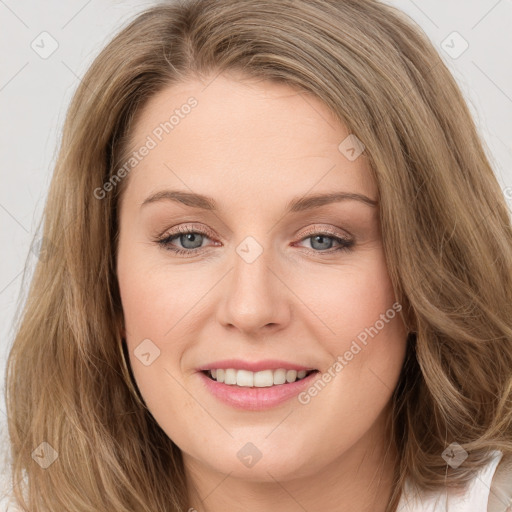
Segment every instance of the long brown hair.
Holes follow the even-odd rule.
[[[131,126],[144,103],[159,90],[189,78],[212,79],[221,72],[238,71],[249,77],[287,83],[322,100],[363,144],[378,188],[383,241],[389,272],[408,332],[408,354],[393,400],[392,429],[400,457],[395,490],[387,512],[395,509],[405,477],[424,489],[465,483],[489,458],[490,449],[512,454],[512,226],[507,206],[461,92],[436,50],[421,30],[399,10],[373,0],[192,0],[155,6],[139,15],[104,48],[84,77],[67,112],[60,149],[44,213],[43,239],[48,249],[37,264],[7,364],[6,397],[12,458],[12,481],[17,502],[31,512],[54,511],[176,512],[187,509],[187,488],[180,451],[156,423],[138,394],[120,336],[122,310],[115,270],[119,204],[126,178],[105,191],[129,154]],[[441,453],[454,441],[470,454],[460,467],[448,467]],[[52,461],[52,447],[59,458],[44,469],[34,462],[34,451]]]

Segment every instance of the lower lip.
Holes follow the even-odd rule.
[[[319,372],[314,372],[299,381],[268,387],[243,387],[221,383],[210,378],[202,372],[198,372],[206,387],[215,397],[226,404],[235,408],[247,410],[258,411],[269,409],[277,406],[293,398],[310,385]]]

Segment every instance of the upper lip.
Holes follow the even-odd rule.
[[[284,369],[289,370],[312,370],[315,368],[280,360],[274,360],[246,361],[238,359],[231,359],[227,360],[216,361],[203,365],[196,370],[198,371],[202,371],[214,369],[240,369],[255,372],[271,369],[270,370]]]

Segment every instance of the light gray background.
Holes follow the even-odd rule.
[[[8,460],[4,402],[3,398],[5,361],[14,336],[12,325],[18,301],[23,299],[28,283],[22,283],[22,272],[25,262],[31,270],[37,258],[28,251],[44,204],[53,168],[65,113],[72,95],[85,71],[95,57],[119,28],[127,24],[135,14],[154,3],[149,1],[75,0],[64,2],[52,1],[0,0],[2,62],[0,68],[1,143],[0,188],[0,239],[2,255],[0,270],[0,419],[0,510],[7,510],[6,500],[1,499],[3,488],[8,493],[10,486],[5,477]],[[448,64],[465,95],[488,149],[488,153],[504,193],[512,206],[512,30],[512,0],[428,0],[388,0],[392,4],[403,10],[421,25]],[[46,59],[32,49],[31,45],[49,48],[50,40],[39,34],[46,31],[58,42],[58,49]],[[463,49],[462,41],[451,35],[456,30],[469,45],[466,51],[456,58],[454,53]]]

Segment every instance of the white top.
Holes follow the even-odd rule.
[[[397,508],[397,512],[487,512],[487,508],[491,484],[496,469],[503,455],[502,451],[494,450],[493,457],[487,465],[483,467],[476,473],[474,478],[469,482],[465,492],[456,494],[453,489],[448,489],[436,492],[433,491],[427,492],[416,493],[408,481],[405,482],[403,493]]]

